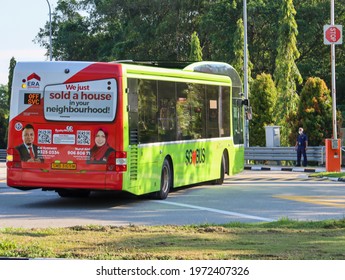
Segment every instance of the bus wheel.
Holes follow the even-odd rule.
[[[214,183],[214,184],[221,185],[223,184],[225,176],[225,159],[224,154],[223,154],[221,162],[220,171],[220,178],[215,180]]]
[[[169,193],[172,186],[172,170],[169,161],[166,159],[165,159],[162,167],[161,176],[161,180],[160,189],[159,191],[155,193],[155,198],[163,200],[166,199]]]
[[[65,198],[81,198],[88,197],[90,195],[90,191],[88,190],[74,190],[66,189],[62,189],[60,190],[56,190],[56,191],[60,197]]]

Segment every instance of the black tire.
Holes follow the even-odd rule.
[[[89,197],[90,193],[90,191],[88,190],[76,190],[66,189],[62,189],[60,190],[56,190],[56,191],[60,197],[65,198],[82,198]]]
[[[160,190],[155,193],[154,192],[154,197],[157,199],[163,200],[166,199],[172,187],[172,178],[173,180],[172,169],[170,163],[166,158],[163,163],[161,174],[161,177]]]
[[[214,183],[214,184],[221,185],[223,184],[225,176],[225,159],[224,154],[223,154],[221,162],[220,171],[220,178],[215,180]]]

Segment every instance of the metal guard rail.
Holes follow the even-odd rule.
[[[245,147],[245,160],[254,161],[296,161],[297,157],[297,153],[296,152],[295,147]],[[315,161],[313,162],[318,162],[318,165],[325,165],[325,146],[309,146],[307,150],[307,156],[308,162]]]

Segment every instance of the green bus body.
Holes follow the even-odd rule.
[[[231,78],[225,75],[219,75],[196,72],[156,68],[134,65],[125,65],[124,70],[124,78],[127,82],[127,87],[128,102],[126,106],[129,116],[124,118],[129,121],[125,126],[124,135],[128,135],[128,139],[125,138],[126,147],[128,142],[128,159],[129,171],[125,176],[124,182],[131,182],[123,185],[123,189],[138,195],[149,193],[159,192],[162,178],[162,167],[165,159],[169,160],[172,173],[172,184],[173,188],[204,182],[212,181],[222,183],[221,165],[223,159],[225,166],[224,173],[231,175],[241,172],[244,166],[243,123],[243,109],[240,85],[233,87]],[[151,140],[147,143],[142,143],[140,136],[143,132],[140,126],[143,113],[141,108],[132,108],[131,99],[135,99],[134,103],[140,103],[138,94],[149,95],[146,91],[141,92],[135,84],[139,82],[164,83],[176,88],[181,84],[221,87],[227,89],[229,103],[227,108],[222,108],[223,114],[227,114],[229,119],[227,136],[215,135],[211,138],[206,135],[194,135],[194,139],[179,139],[174,132],[172,137]],[[177,99],[176,92],[162,93],[172,100]],[[131,141],[132,130],[138,131],[134,141]],[[210,116],[204,113],[201,120],[203,124]],[[175,130],[176,123],[173,118],[171,130]],[[210,103],[203,104],[205,110],[209,109]],[[218,104],[214,104],[214,111],[218,110]],[[150,105],[154,107],[159,107],[158,103]],[[177,104],[172,104],[176,112]],[[159,129],[159,119],[155,125]],[[238,132],[234,138],[234,130]],[[225,128],[220,126],[220,130]]]

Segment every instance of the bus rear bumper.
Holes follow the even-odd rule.
[[[74,189],[103,190],[122,190],[122,173],[98,171],[86,172],[88,171],[78,172],[55,171],[37,170],[29,169],[29,170],[18,168],[7,168],[7,185],[10,187],[25,189],[42,188],[46,190],[54,190],[63,188]]]

